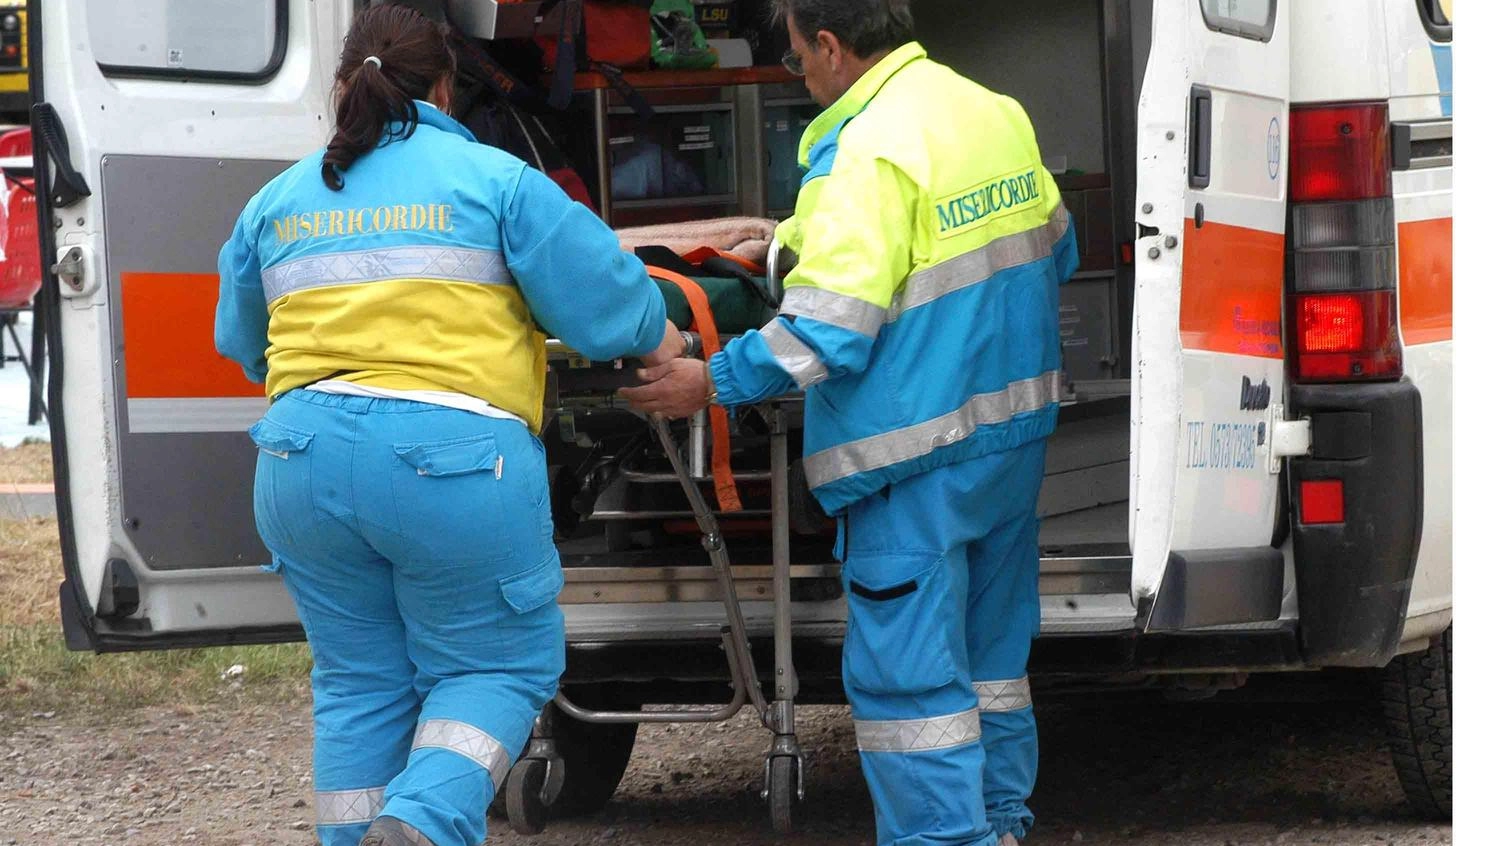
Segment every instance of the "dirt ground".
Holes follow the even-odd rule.
[[[1452,826],[1417,822],[1405,806],[1374,710],[1352,703],[1303,704],[1139,703],[1112,706],[1061,702],[1040,704],[1042,771],[1033,807],[1039,818],[1032,844],[1170,844],[1174,846],[1228,846],[1232,844],[1448,844]],[[71,844],[306,846],[313,844],[308,705],[305,698],[292,706],[240,705],[142,709],[90,716],[37,713],[0,722],[0,846]],[[801,708],[799,725],[808,756],[808,794],[797,835],[781,842],[770,834],[758,795],[765,738],[746,715],[732,726],[643,728],[624,783],[610,806],[596,817],[555,823],[538,839],[515,837],[503,822],[492,821],[489,844],[773,844],[854,846],[872,842],[871,810],[854,753],[850,715],[840,707]]]

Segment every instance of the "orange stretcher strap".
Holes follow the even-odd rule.
[[[711,247],[700,247],[682,255],[686,262],[696,265],[701,264],[706,258],[719,257],[735,263],[754,275],[764,273],[763,265],[730,252]]]
[[[725,407],[713,404],[709,409],[712,438],[712,472],[717,500],[721,511],[736,512],[743,508],[739,497],[730,463],[729,418]],[[703,353],[706,362],[722,348],[708,298],[702,287],[692,279],[660,267],[648,266],[649,276],[675,284],[685,295],[691,314],[691,329],[699,333],[702,339]]]

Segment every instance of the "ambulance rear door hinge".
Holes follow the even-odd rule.
[[[1306,455],[1310,453],[1312,444],[1311,423],[1309,419],[1283,420],[1284,406],[1279,403],[1271,403],[1271,432],[1268,465],[1268,471],[1272,474],[1278,474],[1282,468],[1282,459],[1289,457]]]

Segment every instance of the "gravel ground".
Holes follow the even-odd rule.
[[[1447,844],[1452,826],[1418,823],[1407,811],[1373,710],[1350,704],[1045,704],[1040,705],[1043,767],[1033,806],[1041,821],[1029,844],[1171,844],[1175,846],[1225,846],[1229,844]],[[309,770],[310,721],[306,702],[290,707],[230,705],[193,709],[150,709],[96,716],[30,715],[0,722],[0,844],[207,844],[211,846],[307,846],[314,843]],[[744,714],[733,726],[643,728],[625,780],[612,805],[595,818],[557,822],[539,838],[524,839],[493,820],[489,845],[773,843],[758,796],[765,737]],[[808,759],[808,797],[793,844],[871,844],[871,809],[854,755],[850,718],[842,708],[809,707],[798,712]]]

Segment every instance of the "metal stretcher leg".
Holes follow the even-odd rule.
[[[665,421],[656,417],[651,421],[695,514],[719,586],[727,618],[722,637],[732,681],[733,699],[717,710],[675,709],[647,712],[607,712],[582,709],[560,691],[538,719],[526,753],[509,772],[505,798],[509,821],[519,834],[538,834],[546,826],[547,808],[560,793],[564,776],[563,762],[553,745],[552,726],[555,709],[584,723],[677,723],[718,722],[733,718],[750,699],[764,725],[775,733],[773,750],[768,757],[768,787],[763,794],[774,807],[775,826],[784,831],[791,827],[788,798],[796,788],[802,794],[797,775],[802,771],[800,753],[793,735],[793,697],[798,685],[792,670],[787,501],[787,436],[780,421],[774,440],[774,471],[775,499],[782,493],[781,505],[775,501],[775,651],[778,656],[778,706],[770,708],[759,682],[725,544],[716,519],[684,461]]]
[[[788,474],[787,426],[782,409],[775,406],[771,415],[771,476],[773,551],[774,650],[775,654],[774,701],[764,720],[775,737],[766,761],[763,797],[767,802],[775,831],[783,835],[793,831],[793,806],[804,799],[803,760],[796,734],[794,701],[798,692],[798,680],[792,660],[792,614]]]
[[[724,540],[715,517],[680,455],[665,420],[655,417],[652,423],[695,514],[697,523],[703,536],[702,545],[707,551],[720,588],[731,638],[728,660],[734,673],[739,668],[742,682],[756,710],[766,722],[767,703],[758,680],[743,613],[736,594],[734,579]]]

